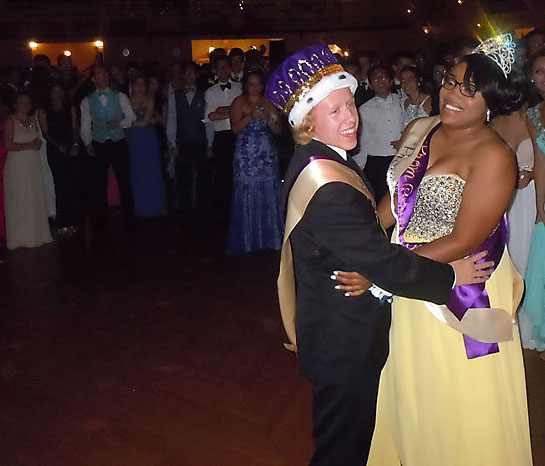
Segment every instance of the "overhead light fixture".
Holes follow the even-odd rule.
[[[28,46],[32,49],[36,49],[38,47],[38,43],[34,41],[30,41],[28,44]]]
[[[477,23],[476,26],[477,28],[481,28],[481,23]]]
[[[208,50],[209,53],[213,52],[215,49],[215,47],[211,46],[210,46]]]
[[[462,5],[464,1],[462,0],[457,0],[457,3],[460,5]]]
[[[94,44],[95,46],[100,48],[104,46],[104,45],[103,41],[99,40],[95,41]]]
[[[422,29],[425,34],[429,34],[431,31],[431,27],[428,25],[424,25],[422,28]]]
[[[70,57],[72,54],[70,50],[66,50],[62,53],[67,57]]]
[[[406,8],[408,9],[406,10],[408,14],[412,14],[413,12],[414,11],[410,8]]]
[[[349,56],[349,52],[348,51],[344,51],[344,56],[347,57]]]

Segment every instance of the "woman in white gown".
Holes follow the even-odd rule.
[[[526,122],[526,104],[521,108],[508,115],[499,115],[489,124],[504,140],[516,154],[518,169],[518,180],[517,187],[507,214],[509,227],[508,250],[514,264],[524,279],[528,262],[532,235],[535,224],[536,212],[536,195],[533,171],[534,167],[534,150]],[[518,314],[519,326],[523,348],[532,349],[536,347],[532,342],[532,325],[521,304]],[[525,78],[520,76],[521,88],[525,87],[524,83]]]
[[[48,220],[46,202],[46,196],[39,150],[42,144],[39,134],[37,120],[30,116],[31,102],[29,95],[23,94],[17,97],[15,104],[15,113],[6,121],[4,133],[5,145],[9,152],[6,161],[4,173],[5,207],[7,238],[7,249],[14,249],[20,247],[35,247],[52,241]]]

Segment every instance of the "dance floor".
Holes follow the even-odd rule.
[[[295,357],[281,348],[284,338],[276,303],[275,282],[278,254],[264,253],[238,258],[227,258],[222,255],[222,233],[207,225],[178,226],[153,222],[136,225],[130,234],[121,230],[109,233],[100,242],[84,236],[35,249],[10,252],[5,263],[0,265],[0,466],[295,466],[307,464],[312,448],[310,439],[311,390],[299,371]],[[525,353],[535,465],[545,465],[545,364],[534,352]]]

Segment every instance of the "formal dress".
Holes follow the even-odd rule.
[[[157,136],[154,127],[150,124],[143,127],[133,127],[129,130],[127,139],[130,153],[131,181],[135,214],[139,217],[154,217],[166,215],[167,211],[166,196]],[[146,108],[136,108],[135,113],[138,122],[145,118]]]
[[[313,385],[314,440],[315,451],[310,464],[332,466],[365,464],[374,424],[376,399],[379,375],[388,353],[388,336],[390,320],[389,304],[382,305],[369,292],[357,297],[347,298],[335,288],[330,276],[335,269],[358,271],[382,288],[399,295],[429,299],[440,304],[448,299],[453,282],[452,267],[417,256],[404,248],[389,243],[377,220],[374,208],[369,199],[357,190],[342,182],[331,182],[320,188],[310,202],[301,220],[290,234],[296,284],[296,328],[299,359],[303,372]],[[290,162],[285,178],[283,206],[285,206],[292,187],[301,172],[314,156],[335,161],[355,171],[363,178],[361,170],[341,149],[331,147],[314,140],[308,144],[298,147]]]
[[[20,247],[36,247],[52,241],[48,220],[42,168],[39,150],[24,150],[22,151],[10,151],[7,157],[4,174],[5,210],[6,217],[7,245],[8,249],[14,249]],[[23,126],[20,122],[14,120],[14,142],[22,144],[29,143],[39,136],[36,120],[32,119],[32,123],[30,127]]]
[[[508,211],[509,234],[508,249],[514,264],[521,275],[525,276],[529,256],[532,234],[535,224],[536,213],[535,192],[535,184],[533,180],[524,188],[516,190]],[[517,160],[519,171],[533,171],[534,155],[531,138],[522,141],[516,151]],[[524,310],[522,305],[518,313],[518,320],[523,348],[535,349],[536,345],[532,338],[532,324]]]
[[[66,150],[62,152],[52,143],[47,144],[47,160],[52,173],[55,189],[56,211],[56,225],[60,228],[78,225],[80,218],[80,184],[78,170],[79,158],[72,156],[70,152],[74,143],[72,115],[70,107],[60,110],[50,110],[46,112],[48,134],[58,143],[65,146]]]
[[[272,133],[266,121],[262,119],[253,119],[237,136],[234,156],[233,177],[233,189],[227,250],[227,254],[242,254],[260,250],[277,250],[281,248],[283,232],[280,210],[281,184],[278,172],[278,157]]]
[[[377,410],[377,420],[368,465],[373,466],[515,466],[530,466],[532,462],[529,431],[524,368],[518,328],[514,323],[513,340],[489,345],[467,339],[457,330],[444,323],[431,313],[429,303],[395,297],[392,308],[392,323],[390,337],[390,355],[381,376]],[[457,175],[449,174],[425,175],[417,188],[414,209],[404,233],[404,239],[413,243],[425,243],[446,236],[451,232],[461,203],[465,181]],[[521,280],[510,260],[503,241],[499,245],[501,259],[486,286],[490,307],[505,309],[512,316],[518,307],[520,295],[515,290],[515,284]],[[474,344],[486,349],[483,356],[469,355],[469,347]],[[390,186],[394,186],[396,180],[390,180]],[[409,191],[405,180],[403,186]],[[398,231],[395,237],[400,240]]]
[[[539,112],[538,106],[534,106],[527,110],[527,114],[528,118],[535,127],[537,132],[536,138],[537,146],[545,156],[545,127],[540,117]]]
[[[408,125],[409,123],[418,118],[427,117],[428,115],[424,107],[425,102],[431,97],[427,96],[420,104],[411,104],[409,103],[402,113],[401,118],[402,129],[404,130]]]

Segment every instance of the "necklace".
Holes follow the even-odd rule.
[[[28,118],[25,120],[14,119],[19,123],[19,124],[21,127],[28,128],[32,128],[33,126],[33,124],[32,119]]]

